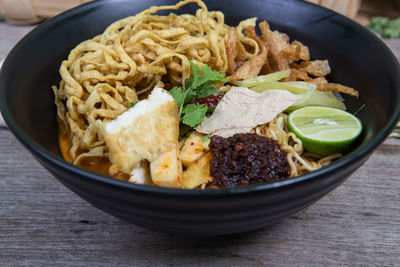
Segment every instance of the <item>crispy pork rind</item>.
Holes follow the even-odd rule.
[[[262,42],[260,38],[256,35],[254,27],[250,27],[246,29],[246,36],[256,41],[260,48],[260,54],[253,57],[247,61],[236,70],[231,76],[231,80],[242,80],[253,77],[257,76],[260,72],[262,68],[267,62],[268,50],[264,43]]]
[[[316,60],[312,61],[304,61],[300,63],[299,68],[301,70],[302,70],[308,74],[317,77],[322,77],[327,75],[330,74],[331,70],[329,65],[328,60]]]
[[[320,91],[334,91],[351,95],[358,98],[359,94],[354,88],[349,87],[334,83],[320,83],[322,84],[317,84],[317,89]]]
[[[290,42],[289,38],[286,34],[271,30],[267,21],[262,21],[258,26],[261,32],[261,43],[259,42],[260,37],[256,36],[254,27],[247,27],[244,32],[246,37],[255,40],[260,48],[260,53],[252,57],[245,62],[241,61],[239,67],[236,59],[238,53],[235,49],[234,56],[229,59],[231,68],[228,70],[232,71],[232,66],[235,66],[234,72],[229,72],[231,81],[241,80],[253,77],[261,74],[265,74],[288,69],[292,70],[289,76],[283,81],[302,81],[311,82],[317,85],[317,89],[321,91],[336,91],[358,97],[358,92],[353,88],[333,83],[328,83],[324,77],[331,73],[331,69],[327,60],[310,60],[310,55],[308,47],[297,41]],[[234,44],[234,35],[232,35],[228,43]],[[265,54],[262,53],[267,51],[267,56],[265,61],[263,61]],[[260,69],[259,65],[263,63]]]
[[[226,44],[227,57],[228,65],[227,72],[228,74],[232,74],[234,72],[235,68],[235,60],[237,56],[238,52],[237,44],[238,40],[236,28],[234,27],[230,27],[228,31],[228,38]]]
[[[269,25],[265,20],[258,25],[262,34],[261,35],[262,40],[270,50],[270,54],[268,58],[269,64],[272,68],[272,72],[281,70],[288,69],[290,64],[293,62],[301,60],[310,60],[309,48],[297,41],[289,42],[289,38],[286,34],[275,31],[271,31]]]

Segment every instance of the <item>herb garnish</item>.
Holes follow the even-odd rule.
[[[212,113],[215,107],[209,107],[205,104],[201,104],[197,103],[193,104],[186,104],[194,99],[207,97],[208,96],[219,92],[213,83],[217,81],[227,82],[224,74],[214,71],[206,63],[199,69],[193,62],[189,60],[193,73],[193,78],[187,78],[184,82],[185,86],[185,90],[176,86],[171,89],[170,92],[173,97],[177,102],[179,111],[180,122],[189,126],[194,127],[202,123],[207,113]]]
[[[189,59],[193,74],[193,78],[188,78],[184,80],[185,89],[175,86],[170,91],[171,94],[176,101],[178,106],[180,122],[185,125],[193,128],[202,123],[205,117],[211,115],[217,106],[212,106],[208,107],[206,104],[194,103],[187,104],[194,99],[204,98],[219,92],[213,83],[218,81],[223,82],[227,82],[224,74],[212,70],[211,67],[206,64],[202,65],[200,69],[191,61]],[[127,106],[129,108],[135,106],[140,100],[135,100]],[[191,133],[190,127],[184,131],[186,132]]]
[[[202,142],[207,142],[212,136],[212,134],[208,134],[201,137]]]
[[[132,101],[128,106],[127,108],[130,108],[136,105],[139,101],[140,100],[135,99],[137,100]]]
[[[203,104],[196,103],[194,104],[189,104],[183,107],[182,113],[183,115],[182,119],[182,123],[183,123],[190,126],[190,127],[194,127],[198,125],[203,121],[208,109],[207,105]]]

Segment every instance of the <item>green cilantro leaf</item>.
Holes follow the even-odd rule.
[[[136,105],[139,101],[140,100],[135,100],[133,101],[129,104],[127,108],[130,108]]]
[[[221,81],[226,83],[225,75],[217,71],[213,71],[207,64],[202,65],[200,70],[193,62],[189,60],[193,74],[193,78],[189,78],[185,79],[184,84],[185,89],[176,86],[171,89],[170,92],[172,96],[176,101],[178,106],[180,121],[185,124],[191,127],[195,127],[201,123],[206,115],[210,115],[213,111],[213,109],[207,107],[207,105],[201,104],[186,104],[194,99],[207,97],[207,96],[218,93],[218,91],[213,82]]]
[[[171,93],[172,97],[176,100],[178,107],[178,108],[182,106],[184,104],[186,96],[186,92],[180,87],[174,86],[169,92]]]
[[[189,63],[192,69],[193,75],[193,81],[198,80],[201,74],[200,71],[196,65],[190,60],[189,59]]]
[[[193,78],[187,78],[186,80],[185,78],[184,84],[187,92],[186,97],[184,103],[185,104],[196,98],[198,98],[197,94],[197,90],[194,89],[196,88],[192,88],[193,80]]]
[[[199,104],[198,103],[194,104],[189,104],[187,105],[183,108],[183,112],[184,116],[182,118],[182,123],[183,123],[190,126],[190,127],[194,127],[200,124],[201,124],[205,117],[206,113],[208,109],[207,105],[203,104]]]
[[[191,88],[192,84],[193,84],[194,78],[187,78],[186,80],[185,78],[184,85],[186,89]]]
[[[207,142],[212,136],[212,134],[208,134],[203,136],[202,135],[201,140],[203,142]]]
[[[213,71],[209,65],[205,64],[201,66],[201,71],[202,69],[203,73],[201,76],[200,71],[198,68],[193,62],[189,60],[189,64],[191,65],[194,77],[193,78],[193,82],[191,88],[197,88],[208,82],[212,82],[219,81],[228,82],[225,78],[225,74],[220,73],[217,71]]]
[[[216,107],[217,106],[212,106],[208,107],[208,109],[206,115],[209,116],[215,111]]]
[[[205,79],[207,82],[210,81],[221,81],[226,82],[229,80],[225,79],[225,74],[221,73],[217,71],[212,70],[211,67],[206,64],[204,64],[203,66],[202,64],[201,70],[203,71],[203,75],[201,78]]]
[[[206,83],[204,84],[196,90],[196,98],[203,98],[211,95],[219,93],[218,92],[218,91],[214,84],[210,82],[211,83]]]

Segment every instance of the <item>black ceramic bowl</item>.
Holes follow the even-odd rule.
[[[206,1],[210,10],[224,11],[227,25],[235,25],[241,20],[251,17],[268,20],[273,28],[285,32],[293,39],[299,40],[310,47],[312,58],[329,60],[333,71],[329,78],[333,81],[354,87],[360,91],[360,99],[347,98],[346,103],[351,113],[365,103],[365,107],[358,115],[364,126],[362,135],[347,155],[326,167],[314,172],[281,182],[231,189],[181,190],[131,184],[84,170],[65,162],[60,155],[57,140],[56,108],[53,102],[52,85],[58,84],[60,78],[58,71],[61,62],[77,44],[102,32],[109,24],[118,19],[135,14],[153,5],[172,4],[176,1],[162,0],[139,1],[114,0],[93,2],[67,12],[42,24],[20,41],[5,60],[0,76],[0,106],[5,120],[12,131],[42,165],[50,171],[59,181],[93,205],[113,215],[140,226],[158,231],[208,236],[238,233],[261,228],[298,211],[312,204],[340,184],[353,172],[366,161],[375,148],[383,141],[398,120],[400,112],[400,70],[396,59],[384,43],[363,27],[340,15],[309,3],[293,0],[238,0]],[[193,13],[198,6],[190,4],[176,13]]]

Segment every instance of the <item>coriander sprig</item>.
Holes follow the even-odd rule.
[[[138,99],[137,99],[133,101],[126,107],[129,108],[130,108],[136,105],[139,101]]]
[[[194,127],[201,124],[210,108],[206,105],[197,103],[193,104],[186,104],[195,98],[203,98],[218,93],[218,91],[213,82],[219,81],[226,82],[225,75],[216,71],[214,71],[206,64],[202,65],[200,69],[191,61],[189,59],[193,74],[193,78],[188,78],[184,80],[185,90],[176,86],[171,89],[170,92],[173,97],[177,102],[179,113],[180,121],[185,124],[191,127]]]

